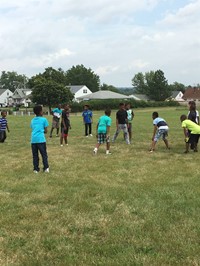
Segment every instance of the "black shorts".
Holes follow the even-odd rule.
[[[198,143],[200,135],[200,134],[191,134],[190,132],[189,141],[187,141],[191,144],[196,143]]]

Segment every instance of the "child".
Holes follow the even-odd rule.
[[[111,121],[110,114],[111,116],[111,111],[112,110],[108,109],[105,111],[105,115],[101,116],[98,122],[96,130],[97,130],[97,143],[95,148],[94,149],[94,154],[97,154],[98,149],[101,144],[106,142],[106,153],[107,155],[111,154],[110,151],[110,131]]]
[[[6,135],[6,128],[8,132],[10,132],[7,121],[6,116],[7,116],[7,112],[6,111],[2,111],[1,114],[2,117],[0,119],[0,141],[2,144],[5,140],[7,136]]]
[[[168,144],[168,140],[165,138],[168,136],[168,132],[169,128],[165,120],[164,119],[159,117],[158,112],[153,112],[152,116],[153,120],[154,129],[153,131],[152,142],[150,150],[150,152],[153,152],[155,149],[156,144],[158,140],[162,137],[163,140],[165,144],[167,149],[170,149]]]
[[[181,115],[180,119],[182,123],[182,127],[184,131],[185,140],[186,144],[186,149],[184,153],[188,153],[189,151],[189,144],[193,145],[193,148],[194,152],[197,152],[197,146],[200,134],[200,126],[195,123],[192,121],[188,119],[186,115]],[[189,138],[188,135],[188,129],[190,132]]]
[[[43,115],[42,106],[35,106],[33,110],[36,116],[36,117],[31,120],[31,127],[32,131],[31,138],[31,143],[33,159],[34,173],[38,173],[40,171],[39,164],[39,151],[41,155],[43,163],[43,171],[47,173],[49,173],[49,168],[47,152],[46,148],[46,144],[45,133],[47,133],[48,122],[46,118],[42,117]]]
[[[126,112],[124,103],[120,103],[119,108],[119,109],[116,114],[116,131],[113,137],[112,141],[113,143],[116,139],[120,131],[122,130],[124,134],[125,139],[127,144],[130,144],[128,130],[128,117],[127,112]]]
[[[89,135],[92,136],[92,117],[93,115],[91,110],[89,110],[89,105],[84,105],[84,110],[82,114],[83,119],[83,123],[85,126],[85,136],[88,137],[88,128],[89,130]]]
[[[134,117],[134,114],[132,110],[131,109],[130,103],[126,103],[125,106],[125,108],[127,112],[128,126],[129,139],[131,142],[132,136],[132,121]]]
[[[68,104],[64,105],[64,110],[62,112],[61,130],[60,144],[62,148],[63,144],[63,138],[64,140],[66,145],[68,145],[67,136],[68,138],[68,132],[70,128],[71,130],[71,127],[69,117],[70,108]]]
[[[52,122],[52,127],[50,133],[50,138],[52,138],[52,134],[55,127],[56,129],[56,137],[58,137],[59,131],[59,126],[60,126],[59,124],[60,118],[62,114],[61,105],[58,105],[58,107],[52,110],[53,119]]]

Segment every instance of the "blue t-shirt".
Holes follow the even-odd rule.
[[[53,115],[57,117],[58,118],[60,118],[62,114],[62,110],[58,108],[56,108],[52,110]]]
[[[37,116],[31,120],[31,125],[30,125],[32,130],[31,139],[31,143],[42,143],[46,142],[45,134],[44,133],[45,129],[49,124],[46,118],[39,116]]]
[[[107,126],[111,126],[111,123],[112,121],[110,117],[106,115],[102,115],[104,116],[101,116],[98,122],[98,133],[107,133]]]
[[[160,129],[168,129],[168,126],[166,122],[163,118],[158,117],[153,120],[153,125],[155,125]]]
[[[92,111],[90,110],[84,110],[82,114],[83,118],[85,123],[91,123],[92,121]]]
[[[0,131],[6,131],[7,125],[7,119],[3,117],[1,117],[0,120]]]

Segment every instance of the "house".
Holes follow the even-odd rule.
[[[9,98],[9,105],[13,105],[15,106],[19,105],[23,105],[27,107],[30,104],[31,100],[30,98],[32,91],[31,89],[19,88],[18,88],[14,91],[13,95]]]
[[[129,99],[130,97],[126,95],[117,93],[107,90],[101,90],[90,94],[86,96],[79,97],[78,99],[80,100],[84,100],[101,99]]]
[[[183,99],[188,102],[190,101],[194,101],[198,104],[200,104],[200,88],[195,88],[189,87],[189,89],[188,87],[183,95]]]
[[[9,105],[9,97],[13,95],[13,93],[8,89],[6,89],[0,88],[0,107],[5,107]]]
[[[74,101],[75,101],[79,102],[80,100],[78,98],[88,95],[92,93],[88,87],[84,85],[72,85],[68,86],[68,87],[73,95],[74,95]]]
[[[180,91],[173,91],[171,96],[165,100],[170,101],[184,102],[185,100],[183,98],[183,93]]]

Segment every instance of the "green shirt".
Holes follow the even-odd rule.
[[[200,134],[200,126],[188,119],[184,120],[182,123],[182,127],[185,128],[186,128],[191,131],[191,134]]]
[[[98,133],[107,133],[107,126],[111,126],[111,118],[109,116],[105,115],[103,116],[101,116],[98,122]]]

